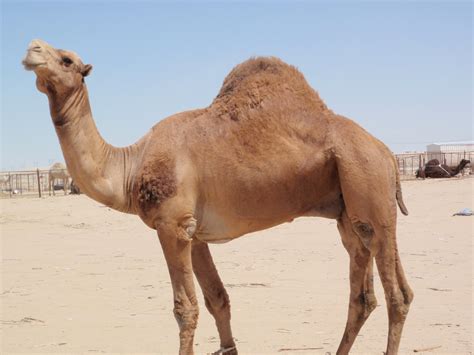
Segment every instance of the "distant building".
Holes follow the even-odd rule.
[[[427,145],[427,160],[438,159],[442,163],[453,166],[458,164],[461,159],[468,159],[472,160],[474,149],[474,141],[459,141],[455,142],[446,142],[434,143]]]
[[[474,141],[460,141],[456,142],[450,142],[434,143],[427,145],[427,153],[453,153],[466,152],[470,152],[474,151]]]

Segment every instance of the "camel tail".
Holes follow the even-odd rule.
[[[397,164],[395,160],[396,176],[396,199],[399,207],[403,215],[409,215],[407,207],[405,205],[403,200],[401,186],[399,172]]]

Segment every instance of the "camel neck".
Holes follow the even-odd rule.
[[[75,91],[65,100],[61,100],[54,95],[49,95],[51,114],[65,160],[70,174],[76,183],[86,195],[97,201],[117,210],[124,212],[133,213],[130,201],[129,187],[131,164],[135,150],[134,146],[119,148],[114,147],[106,142],[99,133],[94,121],[91,110],[86,86],[82,84],[82,87]]]
[[[460,162],[453,170],[452,176],[454,176],[460,173],[460,172],[464,167],[466,165],[462,163],[464,162]]]

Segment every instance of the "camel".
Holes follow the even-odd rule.
[[[439,159],[432,159],[426,163],[424,167],[416,171],[416,178],[449,178],[453,177],[457,175],[464,169],[467,164],[470,164],[470,160],[462,159],[458,165],[454,167],[450,167],[445,164],[440,164]]]
[[[348,319],[336,354],[348,354],[360,329],[377,304],[373,282],[373,260],[375,260],[385,293],[389,323],[386,354],[398,353],[402,331],[413,296],[402,267],[396,241],[397,204],[403,214],[408,214],[403,198],[395,158],[387,147],[354,122],[331,111],[296,68],[273,57],[255,57],[237,65],[225,79],[217,96],[208,107],[179,113],[160,121],[142,138],[130,146],[119,148],[106,143],[99,133],[93,120],[85,79],[91,73],[92,65],[83,63],[77,53],[54,48],[42,40],[32,40],[23,61],[25,69],[35,71],[37,89],[48,96],[51,116],[70,174],[83,192],[91,198],[116,210],[138,215],[146,225],[156,230],[168,268],[173,291],[173,312],[179,327],[179,355],[193,354],[193,342],[199,311],[193,277],[194,273],[202,290],[206,307],[215,320],[221,347],[215,354],[238,354],[232,333],[229,297],[215,267],[208,244],[227,242],[246,234],[281,224],[303,216],[335,219],[345,248],[350,258],[350,291]]]
[[[54,190],[55,182],[56,180],[61,179],[63,182],[63,186],[64,194],[66,195],[68,190],[69,180],[70,177],[67,170],[67,167],[62,163],[57,162],[53,164],[49,170],[49,195],[51,195],[51,191],[52,191],[54,196],[55,194],[55,188]]]

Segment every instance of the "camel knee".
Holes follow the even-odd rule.
[[[374,235],[374,229],[372,225],[370,223],[357,220],[353,221],[351,221],[352,225],[354,231],[360,239],[362,243],[366,249],[370,250],[371,243]]]
[[[377,300],[374,294],[372,293],[362,293],[359,298],[360,303],[361,303],[364,308],[364,312],[367,316],[368,317],[373,310],[377,307]]]
[[[352,298],[351,301],[357,310],[358,315],[361,319],[366,320],[372,312],[377,306],[377,301],[375,295],[371,293],[362,292],[358,295]]]
[[[174,300],[174,308],[173,312],[181,332],[188,331],[188,330],[193,331],[197,326],[198,319],[199,315],[199,311],[198,307],[197,302],[193,302],[190,304],[186,304],[179,300]]]
[[[412,302],[414,298],[414,294],[410,287],[407,285],[406,287],[401,289],[401,291],[403,295],[404,303],[409,306]]]
[[[400,290],[400,292],[395,292],[389,295],[388,295],[387,299],[389,311],[389,316],[392,320],[397,321],[404,321],[409,311],[409,308],[414,296],[412,291],[408,288],[406,289]]]

